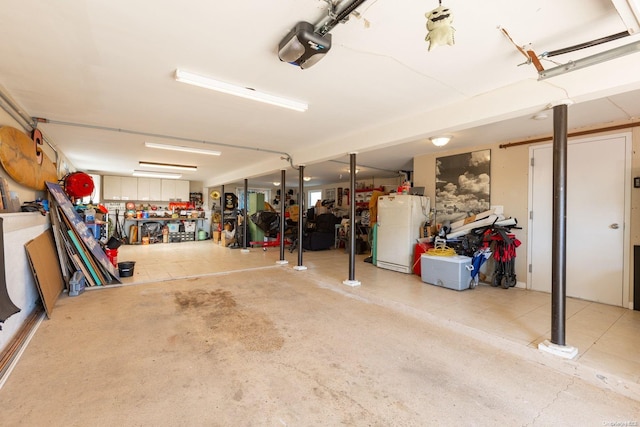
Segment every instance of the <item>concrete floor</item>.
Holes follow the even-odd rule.
[[[356,277],[363,285],[353,288],[341,284],[348,276],[348,257],[342,249],[304,253],[305,271],[296,271],[297,253],[284,252],[289,265],[277,265],[279,249],[253,249],[247,253],[204,242],[120,247],[119,261],[136,260],[134,277],[123,279],[124,286],[93,289],[75,297],[61,296],[50,319],[44,320],[0,391],[0,425],[97,426],[312,426],[537,425],[634,425],[640,422],[640,347],[637,337],[640,330],[640,312],[572,299],[568,300],[567,342],[581,351],[575,360],[562,359],[537,350],[537,343],[549,337],[550,295],[514,288],[506,290],[483,285],[460,293],[422,283],[419,277],[380,269],[356,257]]]

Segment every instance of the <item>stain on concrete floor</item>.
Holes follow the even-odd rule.
[[[238,305],[231,292],[220,289],[209,291],[201,289],[175,291],[175,301],[181,313],[190,317],[189,324],[189,331],[193,331],[192,325],[204,321],[204,327],[200,330],[204,337],[194,337],[194,339],[203,340],[212,345],[227,345],[231,342],[239,342],[249,351],[269,352],[278,350],[283,346],[284,340],[276,328],[273,321],[265,314],[256,310]]]

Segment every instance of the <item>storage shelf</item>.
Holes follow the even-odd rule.
[[[151,217],[147,218],[127,218],[124,220],[129,221],[137,221],[141,222],[154,221],[191,221],[206,220],[206,218],[201,217],[197,218],[187,217],[180,217],[176,218],[166,217]]]

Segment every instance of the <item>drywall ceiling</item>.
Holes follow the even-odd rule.
[[[335,181],[348,170],[349,153],[356,152],[364,176],[391,176],[399,170],[411,170],[414,155],[552,133],[551,120],[535,121],[530,118],[553,102],[571,98],[570,128],[635,119],[640,113],[639,53],[635,53],[549,79],[539,80],[537,71],[499,30],[505,28],[518,46],[530,45],[539,54],[625,31],[626,27],[611,0],[511,0],[478,2],[444,1],[454,14],[455,45],[428,49],[424,15],[439,3],[367,0],[348,21],[332,29],[333,45],[326,57],[305,71],[278,60],[277,45],[298,20],[317,23],[327,15],[327,0],[248,0],[229,2],[194,0],[185,3],[163,0],[46,2],[31,0],[4,0],[7,17],[0,28],[0,86],[28,115],[53,121],[37,125],[77,169],[104,174],[130,175],[140,161],[179,163],[198,166],[197,172],[183,174],[183,179],[202,181],[205,187],[250,180],[252,186],[269,185],[284,168],[295,183],[293,166],[304,164],[313,186]],[[175,82],[173,75],[177,67],[247,87],[308,102],[310,108],[303,114]],[[547,69],[638,41],[636,34],[615,41],[542,61]],[[144,148],[145,141],[221,149],[221,157],[213,157]],[[427,137],[444,133],[455,136],[449,146],[439,150],[429,143]]]

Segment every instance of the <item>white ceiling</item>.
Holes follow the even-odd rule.
[[[324,59],[305,70],[278,60],[277,45],[298,20],[317,23],[327,15],[327,0],[286,0],[188,1],[145,0],[129,1],[69,0],[62,2],[27,0],[1,0],[6,18],[0,26],[0,85],[30,116],[79,125],[39,124],[48,141],[61,150],[77,169],[107,174],[130,175],[140,160],[198,165],[198,173],[183,173],[183,179],[203,181],[205,187],[249,180],[252,186],[269,185],[286,168],[289,182],[297,183],[297,174],[282,157],[290,155],[294,165],[304,164],[313,185],[346,179],[350,152],[356,152],[362,176],[390,176],[401,170],[411,170],[413,156],[438,150],[426,141],[429,136],[446,133],[455,136],[446,150],[552,133],[552,120],[534,121],[529,118],[554,102],[569,98],[576,103],[569,108],[569,128],[636,119],[640,114],[640,53],[636,53],[541,81],[535,69],[497,28],[504,27],[518,45],[530,44],[538,54],[615,34],[627,29],[610,0],[534,0],[444,1],[454,14],[455,44],[427,50],[424,14],[439,5],[437,1],[368,0],[357,9],[359,14],[332,29],[333,46]],[[175,82],[172,74],[179,68],[255,89],[308,102],[309,110],[299,113]],[[144,148],[144,140],[221,149],[223,156],[213,157]],[[552,58],[561,64],[638,41],[637,35]],[[541,62],[548,69],[557,65],[545,59]]]

